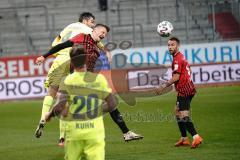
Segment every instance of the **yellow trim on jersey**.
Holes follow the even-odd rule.
[[[101,41],[97,43],[98,48],[102,50],[103,52],[105,47],[104,45]]]

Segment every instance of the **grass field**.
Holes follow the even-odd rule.
[[[175,94],[173,93],[159,97],[139,99],[136,107],[129,107],[122,102],[119,107],[130,128],[135,131],[144,135],[144,140],[126,143],[122,140],[122,134],[116,125],[110,119],[109,115],[105,116],[106,140],[106,159],[111,160],[201,160],[240,160],[240,86],[233,86],[231,87],[207,88],[199,89],[197,94],[192,103],[192,118],[196,125],[197,129],[204,139],[204,143],[199,148],[192,150],[188,147],[178,148],[172,146],[179,137],[179,132],[176,123],[173,118],[173,106],[175,102]],[[55,120],[45,128],[44,136],[39,139],[34,138],[34,132],[39,119],[41,108],[41,101],[20,101],[16,102],[8,102],[0,104],[0,160],[62,160],[65,152],[62,148],[57,147],[58,133],[58,121]]]

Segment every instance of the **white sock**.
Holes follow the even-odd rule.
[[[197,138],[199,135],[197,134],[193,136],[193,139]]]
[[[181,137],[181,140],[186,140],[188,138],[186,137]]]

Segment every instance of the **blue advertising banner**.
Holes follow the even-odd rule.
[[[179,50],[183,53],[190,64],[203,64],[208,63],[227,62],[240,61],[240,41],[229,41],[227,42],[223,42],[207,43],[197,44],[181,45]],[[113,61],[112,68],[124,68],[125,66],[130,64],[133,67],[137,65],[138,67],[142,64],[157,64],[170,65],[172,61],[172,56],[169,54],[167,46],[139,48],[134,48],[125,50],[117,49],[111,52],[113,56]]]

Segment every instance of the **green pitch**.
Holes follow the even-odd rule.
[[[172,147],[179,137],[179,132],[176,124],[173,118],[173,107],[175,103],[175,94],[173,93],[166,95],[152,98],[138,99],[137,107],[129,107],[121,102],[119,108],[127,122],[128,126],[135,132],[140,133],[145,136],[143,140],[131,142],[127,143],[123,141],[121,132],[115,124],[110,119],[109,115],[105,116],[106,138],[106,159],[113,160],[197,160],[224,160],[228,159],[235,160],[240,160],[240,86],[234,86],[230,87],[224,87],[199,89],[197,94],[192,103],[192,118],[196,125],[197,129],[204,139],[204,143],[198,148],[192,151],[189,147],[179,148]],[[58,135],[58,121],[53,119],[52,123],[46,126],[44,134],[39,140],[34,137],[34,132],[39,119],[41,108],[41,101],[20,101],[16,102],[6,102],[0,104],[0,160],[59,160],[63,159],[64,153],[64,149],[57,147]]]

